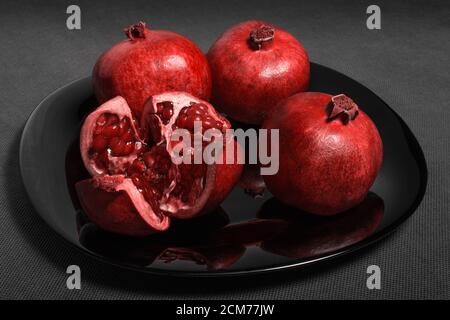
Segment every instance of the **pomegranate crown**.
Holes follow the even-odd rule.
[[[354,120],[359,113],[359,109],[356,103],[350,98],[343,94],[339,94],[331,98],[331,110],[329,114],[328,119],[330,121],[336,118],[340,117],[344,124],[348,123],[352,120]]]
[[[137,24],[131,25],[124,29],[124,32],[128,39],[133,40],[139,38],[145,38],[145,35],[146,23],[142,21],[139,21]]]
[[[250,32],[249,41],[252,47],[256,48],[258,50],[262,48],[263,43],[268,42],[274,39],[275,35],[275,31],[273,27],[269,25],[263,25],[259,27],[255,29],[254,29]]]

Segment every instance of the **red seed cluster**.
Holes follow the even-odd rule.
[[[125,156],[131,154],[135,149],[136,138],[133,131],[128,118],[124,118],[120,120],[118,115],[106,113],[99,116],[96,122],[96,128],[95,126],[91,152],[95,161],[102,166],[108,167],[108,153],[112,156]]]
[[[167,125],[172,117],[173,115],[173,111],[174,107],[172,102],[168,101],[164,101],[157,104],[157,113],[161,120],[162,120],[163,124]]]
[[[223,126],[221,122],[214,119],[209,113],[208,109],[206,105],[201,103],[196,103],[189,106],[184,107],[180,112],[175,123],[177,127],[186,129],[193,133],[194,129],[194,122],[197,121],[201,122],[203,130],[214,128],[222,130]]]
[[[167,178],[172,164],[170,157],[163,146],[156,146],[156,147],[145,153],[140,157],[134,160],[126,172],[140,192],[144,195],[145,199],[149,202],[157,213],[161,214],[157,209],[158,207],[157,202],[162,198],[164,191],[168,186],[170,179]]]

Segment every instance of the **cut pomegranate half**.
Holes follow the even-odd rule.
[[[122,97],[118,96],[104,103],[86,118],[80,132],[80,148],[82,159],[87,170],[93,176],[104,174],[110,174],[123,173],[138,155],[142,152],[143,144],[139,135],[129,108],[126,102]]]
[[[117,97],[102,105],[87,117],[82,127],[80,137],[80,149],[84,165],[94,178],[79,182],[76,187],[81,204],[92,221],[104,229],[114,232],[131,235],[144,235],[155,230],[166,230],[169,225],[169,217],[187,219],[211,211],[219,205],[238,180],[242,171],[242,164],[223,164],[221,170],[217,169],[219,165],[202,162],[198,164],[177,163],[173,161],[172,154],[173,143],[171,137],[175,128],[183,128],[193,135],[193,121],[201,121],[203,130],[214,128],[222,132],[231,127],[228,121],[224,118],[208,103],[183,92],[170,92],[151,97],[145,106],[140,128],[136,123],[124,98]],[[235,147],[235,140],[230,137],[223,145]]]
[[[194,122],[199,120],[202,124],[202,129],[205,130],[214,128],[224,133],[226,129],[231,129],[231,124],[217,112],[212,105],[189,94],[182,92],[168,92],[150,97],[146,102],[141,120],[141,127],[148,135],[154,143],[166,142],[171,141],[171,137],[174,130],[181,128],[185,129],[194,134]],[[167,144],[170,151],[172,144]]]
[[[242,161],[238,161],[239,154],[238,150],[240,147],[235,140],[233,136],[226,135],[226,130],[231,128],[231,124],[215,110],[215,108],[210,104],[189,94],[182,92],[169,92],[153,96],[146,102],[141,119],[141,127],[144,134],[148,138],[147,142],[165,145],[167,152],[171,155],[173,148],[172,135],[175,129],[186,129],[194,136],[194,121],[201,121],[203,133],[209,129],[218,129],[224,136],[223,163],[214,165],[196,164],[189,165],[181,164],[180,169],[188,172],[193,170],[197,171],[206,166],[208,170],[215,169],[215,181],[212,181],[211,192],[208,196],[207,202],[203,205],[203,209],[200,214],[208,213],[217,207],[225,198],[240,178],[243,168]],[[167,204],[163,208],[169,215],[177,218],[186,219],[198,214],[194,210],[180,210]],[[229,164],[225,163],[225,151],[229,148],[234,148],[235,159],[233,163]],[[211,186],[205,186],[206,190]],[[189,180],[183,182],[188,184]],[[189,184],[185,185],[189,188]]]

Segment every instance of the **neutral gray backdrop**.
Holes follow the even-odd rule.
[[[13,1],[1,0],[0,5],[0,30],[2,34],[0,45],[0,298],[173,298],[240,299],[255,298],[294,299],[450,298],[450,214],[449,210],[450,186],[449,140],[450,104],[450,5],[448,1],[312,1],[215,1],[158,1],[154,0],[132,1]],[[123,38],[122,28],[138,20],[145,20],[151,28],[170,29],[188,36],[206,51],[215,38],[230,25],[249,19],[267,20],[289,31],[299,38],[309,52],[311,60],[338,70],[359,81],[374,91],[400,114],[414,132],[422,146],[429,166],[429,184],[425,198],[416,213],[392,235],[367,251],[310,272],[294,272],[284,275],[271,275],[245,281],[208,282],[168,281],[126,273],[85,256],[62,242],[38,216],[25,195],[18,168],[18,149],[21,130],[29,114],[47,94],[73,80],[89,75],[96,59],[102,51]],[[380,265],[382,272],[382,290],[373,292],[366,289],[366,267],[372,264]],[[69,4],[78,4],[82,11],[82,31],[66,30],[66,9]],[[382,30],[369,31],[366,27],[366,8],[374,2],[382,9]],[[82,268],[82,290],[69,291],[66,287],[66,266],[76,264]]]

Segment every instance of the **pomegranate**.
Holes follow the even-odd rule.
[[[271,114],[263,124],[263,128],[269,129],[279,129],[279,171],[274,175],[263,176],[268,190],[285,203],[311,213],[321,215],[332,215],[350,209],[362,201],[366,196],[376,177],[382,163],[383,151],[382,142],[376,127],[370,118],[348,97],[342,94],[334,96],[323,93],[310,92],[296,94],[278,105],[277,110]]]
[[[186,219],[211,211],[220,204],[239,179],[243,166],[236,162],[232,164],[207,164],[203,162],[199,164],[176,164],[171,157],[173,149],[172,134],[176,128],[188,129],[192,135],[193,121],[201,121],[204,129],[213,128],[222,132],[231,127],[229,122],[214,110],[212,105],[186,93],[178,92],[169,92],[152,96],[145,104],[145,108],[140,123],[136,122],[124,98],[120,97],[113,98],[88,115],[81,129],[80,138],[80,150],[84,165],[93,178],[79,182],[76,186],[81,205],[91,220],[105,230],[126,235],[143,236],[153,232],[166,230],[169,226],[171,217]],[[224,142],[224,148],[238,148],[235,140],[231,137]]]
[[[215,106],[219,108],[232,118],[245,123],[260,124],[266,115],[279,101],[296,93],[304,91],[308,88],[310,71],[309,61],[307,53],[298,40],[289,33],[271,24],[259,21],[247,21],[232,27],[224,32],[216,41],[210,49],[207,56],[211,69],[213,80],[212,100]]]
[[[116,96],[121,96],[125,98],[134,114],[139,117],[143,110],[143,105],[149,96],[162,93],[166,91],[184,91],[205,100],[209,100],[211,92],[211,75],[206,57],[192,41],[176,33],[163,30],[148,30],[144,22],[140,22],[125,29],[125,33],[128,39],[120,42],[103,53],[97,61],[93,70],[93,82],[95,94],[99,102],[102,103]]]
[[[289,223],[289,227],[282,232],[269,239],[266,239],[261,245],[262,249],[283,256],[294,258],[306,258],[323,255],[351,245],[361,241],[367,238],[376,231],[383,218],[384,210],[384,203],[382,199],[375,194],[370,192],[362,203],[342,214],[330,217],[305,216],[301,217],[296,212],[294,216],[288,214],[285,218]],[[261,214],[266,219],[270,216],[279,218],[280,204],[276,199],[272,198],[263,207]],[[293,210],[286,209],[286,212],[291,213]]]

